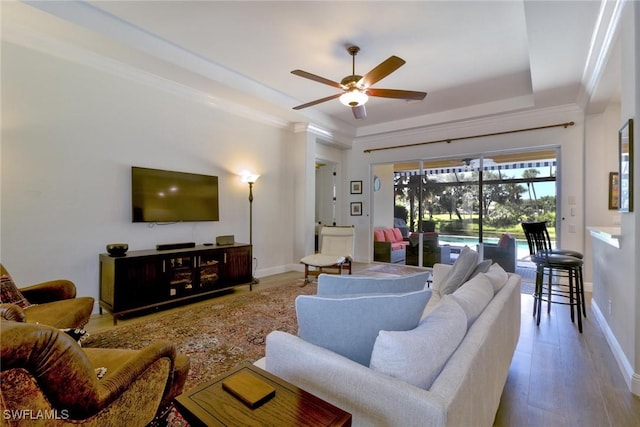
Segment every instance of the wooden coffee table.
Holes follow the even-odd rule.
[[[176,402],[179,412],[193,425],[220,426],[272,426],[276,427],[295,426],[351,426],[351,414],[346,412],[319,398],[249,363],[245,363],[207,383],[177,397]],[[222,382],[240,372],[247,372],[275,389],[275,395],[264,403],[253,409],[222,388]]]

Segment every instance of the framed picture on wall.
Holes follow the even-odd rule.
[[[350,184],[350,193],[353,194],[362,194],[362,181],[351,181]]]
[[[353,202],[350,204],[351,210],[351,216],[362,216],[362,202]]]
[[[619,205],[619,176],[618,172],[609,172],[609,194],[608,209],[613,210],[617,210]]]
[[[634,172],[633,157],[633,119],[629,119],[625,125],[619,131],[619,175],[618,179],[619,187],[619,199],[618,210],[621,212],[633,212],[633,176]]]

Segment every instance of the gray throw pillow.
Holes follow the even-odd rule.
[[[478,253],[465,246],[461,251],[448,274],[440,283],[434,284],[434,288],[442,296],[452,293],[470,277],[477,265]]]
[[[365,366],[369,365],[373,345],[380,330],[410,330],[417,326],[431,294],[430,289],[416,292],[401,294],[386,294],[355,296],[342,298],[300,295],[296,299],[296,310],[298,322],[298,334],[303,340],[330,350]]]
[[[481,273],[485,273],[488,272],[492,264],[492,260],[490,259],[486,259],[488,260],[484,260],[477,264],[469,278],[470,279],[476,276]]]
[[[420,272],[420,273],[404,276],[379,278],[367,276],[336,275],[322,274],[318,277],[317,291],[317,295],[338,295],[369,294],[392,293],[396,294],[419,291],[424,289],[430,272]]]
[[[423,389],[428,390],[441,371],[448,360],[458,347],[467,332],[467,318],[463,310],[453,297],[449,295],[443,297],[439,304],[422,321],[415,329],[403,332],[381,331],[376,339],[371,358],[370,365],[371,369],[393,377]]]

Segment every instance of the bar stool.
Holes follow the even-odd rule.
[[[551,303],[570,305],[571,320],[575,323],[574,306],[576,310],[579,332],[582,333],[582,316],[586,314],[582,269],[583,262],[580,258],[563,254],[559,252],[554,252],[550,246],[550,241],[545,222],[530,222],[521,224],[528,242],[532,262],[536,263],[536,282],[535,286],[533,314],[536,318],[537,325],[539,325],[543,300],[547,301],[547,310],[549,314]],[[568,285],[553,282],[554,277],[559,278],[564,277],[568,278]],[[545,287],[544,280],[545,273],[549,279]],[[559,300],[560,296],[564,300]]]
[[[580,252],[572,250],[559,248],[552,248],[550,237],[547,228],[546,221],[541,221],[539,222],[526,222],[527,226],[532,229],[542,229],[543,236],[541,236],[545,239],[547,246],[545,247],[550,248],[550,254],[560,255],[564,255],[573,257],[583,259],[584,255]],[[581,289],[581,297],[583,302],[582,307],[583,316],[587,317],[586,311],[586,307],[584,293],[584,289]]]

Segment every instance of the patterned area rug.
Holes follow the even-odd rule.
[[[213,299],[202,305],[185,307],[184,309],[161,316],[90,335],[83,343],[83,347],[119,348],[140,349],[157,340],[167,340],[175,344],[179,352],[190,356],[191,366],[185,387],[186,391],[227,371],[245,361],[252,362],[264,356],[264,348],[266,335],[275,329],[297,334],[297,323],[294,304],[295,297],[302,294],[314,294],[317,286],[311,285],[301,288],[295,283],[256,291],[220,300]]]

